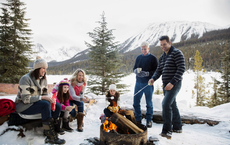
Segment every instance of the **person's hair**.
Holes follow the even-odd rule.
[[[35,78],[37,81],[40,77],[40,73],[39,72],[41,68],[40,68],[33,70],[31,73],[31,77],[35,77]],[[44,74],[43,79],[46,79],[46,72],[45,75]]]
[[[85,71],[81,69],[77,69],[72,75],[70,79],[72,87],[73,85],[74,87],[77,83],[81,83],[82,82],[78,82],[77,78],[80,71],[81,72],[83,73],[83,82],[86,83],[87,83],[87,81]]]
[[[68,89],[67,93],[63,93],[63,85],[61,86],[59,86],[58,91],[57,97],[60,103],[63,103],[69,100],[70,96],[69,91]]]
[[[145,46],[147,46],[147,49],[149,47],[149,43],[147,41],[143,41],[145,42],[142,42],[140,47]]]
[[[164,36],[162,36],[158,39],[161,41],[165,40],[169,43],[170,42],[170,38],[166,35]]]

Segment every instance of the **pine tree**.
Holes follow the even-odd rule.
[[[204,82],[205,80],[203,76],[202,78],[202,74],[203,74],[205,70],[203,70],[202,61],[203,63],[202,57],[201,57],[199,52],[197,49],[196,54],[194,58],[194,68],[193,68],[195,72],[195,84],[194,88],[196,89],[196,105],[199,106],[205,106],[205,100],[206,100],[205,95],[206,91],[205,93],[205,86]]]
[[[107,27],[107,23],[105,20],[105,16],[104,11],[101,17],[101,21],[96,22],[101,26],[95,28],[93,31],[88,33],[89,35],[93,40],[92,39],[92,44],[85,42],[86,44],[89,48],[90,49],[89,54],[90,59],[89,60],[89,65],[86,70],[87,74],[91,76],[90,77],[88,81],[88,84],[90,91],[96,94],[104,94],[107,90],[110,84],[114,83],[115,84],[116,84],[118,89],[125,88],[127,87],[127,85],[119,83],[122,77],[123,77],[129,74],[124,74],[120,69],[123,65],[121,56],[118,52],[118,42],[114,42],[115,37],[113,36],[112,31],[114,30],[109,30]]]
[[[1,50],[2,54],[1,55],[3,59],[1,62],[3,65],[1,68],[0,80],[4,83],[18,83],[21,76],[28,72],[28,66],[30,61],[29,54],[30,56],[32,52],[33,53],[31,48],[32,44],[30,40],[31,31],[32,30],[28,29],[29,24],[25,23],[30,19],[25,19],[25,4],[19,0],[7,0],[7,3],[2,3],[2,5],[7,8],[2,8],[3,12],[3,16],[1,16],[1,32],[0,36],[1,42]]]
[[[222,81],[217,81],[220,86],[218,90],[218,95],[219,95],[218,97],[222,98],[222,102],[221,104],[230,102],[230,53],[229,42],[228,44],[224,44],[224,51],[222,52],[221,65],[222,70],[221,71],[220,70],[221,74]]]
[[[12,43],[12,41],[10,35],[11,28],[10,27],[10,16],[9,11],[5,8],[1,8],[2,12],[2,14],[4,15],[0,16],[0,24],[1,22],[0,31],[0,62],[0,76],[6,72],[6,70],[7,70],[5,65],[10,63],[12,61],[7,57],[9,57],[8,54],[10,54]]]

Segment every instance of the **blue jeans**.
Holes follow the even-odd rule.
[[[154,89],[154,87],[152,86],[148,86],[137,94],[136,93],[140,90],[147,85],[148,85],[148,81],[147,83],[142,83],[136,82],[134,93],[135,94],[133,102],[134,102],[133,104],[135,116],[135,118],[137,121],[141,121],[142,120],[141,105],[140,106],[141,99],[143,95],[143,93],[145,94],[146,106],[147,109],[146,114],[146,118],[147,122],[150,122],[152,120],[153,114],[153,108],[152,97]]]
[[[74,104],[77,105],[78,109],[78,113],[79,112],[83,113],[84,109],[84,103],[81,101],[69,100],[69,103],[72,107]],[[70,111],[71,116],[75,117],[77,113],[75,109],[72,109],[71,113]]]
[[[42,121],[46,121],[52,118],[55,119],[57,119],[59,117],[61,110],[61,106],[60,104],[56,102],[55,111],[52,111],[51,109],[51,105],[48,101],[44,100],[39,100],[41,101],[34,102],[32,106],[31,106],[27,109],[20,113],[23,113],[21,114],[31,115],[41,113],[42,117]]]
[[[168,91],[164,89],[167,84],[163,84],[164,100],[163,98],[162,105],[162,111],[163,123],[163,127],[162,131],[163,133],[167,133],[168,131],[172,131],[172,125],[174,130],[175,128],[176,130],[181,129],[182,125],[179,111],[177,105],[176,101],[176,97],[181,88],[182,82],[180,81],[176,83],[172,89]]]

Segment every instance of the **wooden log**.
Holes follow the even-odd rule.
[[[187,124],[203,124],[207,123],[209,126],[213,126],[219,124],[220,121],[218,121],[206,118],[196,117],[198,116],[193,116],[181,115],[181,119],[182,123]],[[156,123],[163,123],[162,114],[162,112],[160,111],[154,111],[152,121]],[[146,111],[144,110],[142,110],[142,118],[145,118],[146,117],[145,113],[146,115]],[[132,110],[131,108],[127,108],[127,110]]]
[[[144,131],[137,126],[131,121],[118,113],[114,113],[108,120],[115,124],[118,128],[119,129],[123,131],[123,132],[127,132],[131,134],[136,134],[144,132]]]

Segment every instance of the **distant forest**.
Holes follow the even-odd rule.
[[[198,50],[203,60],[203,64],[202,64],[207,71],[213,71],[220,70],[221,68],[221,60],[220,60],[222,52],[226,49],[230,49],[230,28],[228,29],[211,31],[204,34],[203,37],[199,38],[200,39],[194,38],[184,41],[182,41],[178,43],[173,43],[172,45],[182,51],[185,57],[186,65],[186,69],[193,69],[194,59],[195,53],[196,55],[196,50]],[[71,74],[78,68],[86,69],[86,68],[89,64],[88,60],[84,60],[75,63],[55,66],[51,67],[48,68],[48,74],[53,75],[58,75]],[[132,72],[136,57],[141,54],[141,53],[140,49],[136,49],[134,50],[123,54],[122,58],[125,65],[125,66],[120,69],[119,71],[124,71],[122,72],[130,73]],[[157,47],[150,46],[150,52],[158,58],[160,57],[163,52],[159,46]]]

